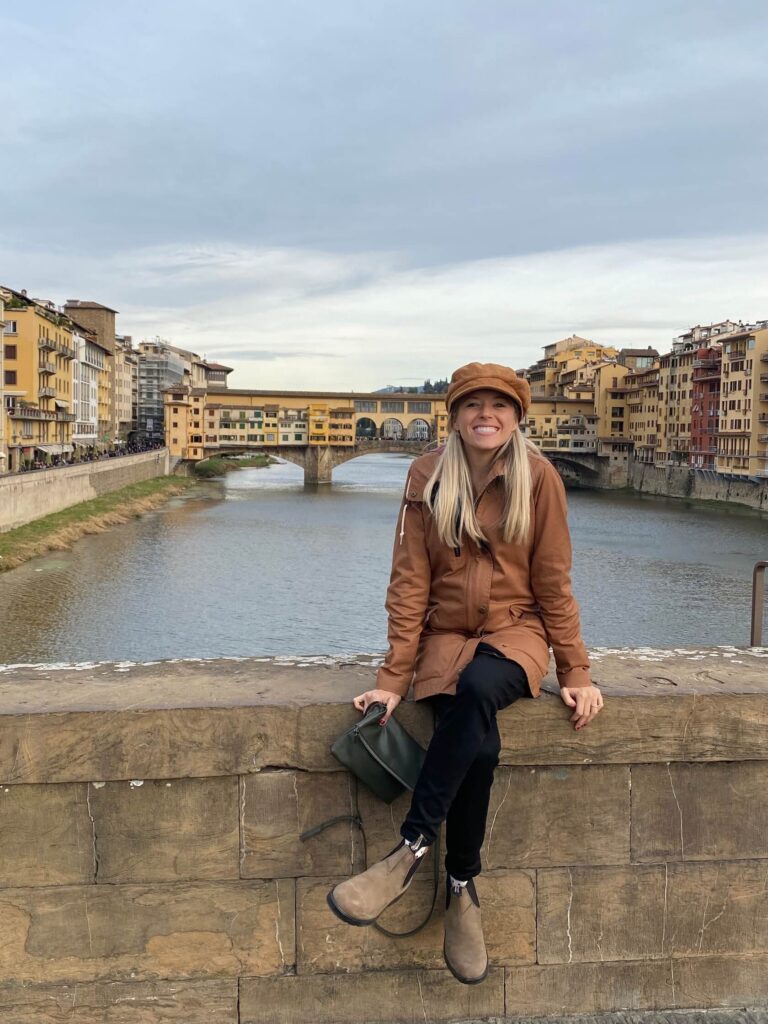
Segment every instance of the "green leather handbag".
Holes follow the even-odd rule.
[[[391,803],[406,790],[414,789],[425,758],[425,751],[392,715],[385,727],[378,724],[386,711],[386,705],[377,702],[370,705],[361,720],[337,738],[330,748],[333,755],[379,798],[387,803]]]
[[[359,829],[363,844],[364,860],[367,866],[367,845],[364,827],[358,804],[357,786],[360,781],[384,802],[390,803],[405,791],[414,789],[425,758],[426,752],[392,715],[385,726],[378,725],[386,710],[386,705],[376,702],[369,706],[362,719],[336,739],[330,748],[335,757],[350,771],[354,778],[353,814],[338,815],[300,834],[300,841],[307,841],[331,826],[341,822],[351,822]],[[433,878],[432,901],[426,917],[416,926],[404,932],[394,932],[374,921],[374,928],[390,937],[408,937],[421,930],[430,920],[436,903],[439,884],[440,858],[440,829],[428,856],[432,856]]]

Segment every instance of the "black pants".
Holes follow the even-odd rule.
[[[435,728],[412,799],[410,810],[400,830],[404,838],[415,841],[421,833],[429,844],[435,841],[440,823],[446,822],[446,870],[458,880],[468,880],[481,872],[480,850],[484,840],[491,787],[501,748],[496,714],[519,698],[531,695],[526,676],[520,665],[502,656],[487,644],[480,643],[473,659],[460,674],[455,695],[441,694],[428,698],[435,710]]]

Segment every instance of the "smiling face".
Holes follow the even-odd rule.
[[[468,454],[494,451],[506,443],[517,428],[519,420],[519,412],[517,404],[509,397],[499,392],[488,389],[482,389],[470,393],[461,399],[453,418],[453,429],[457,430],[463,441]]]

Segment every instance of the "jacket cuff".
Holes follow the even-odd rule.
[[[391,674],[385,669],[380,669],[377,675],[376,684],[376,689],[380,689],[398,695],[404,700],[411,686],[411,680],[400,680],[391,677]]]
[[[560,687],[586,687],[592,685],[589,669],[584,667],[575,667],[564,671],[557,670],[557,676],[558,682]]]

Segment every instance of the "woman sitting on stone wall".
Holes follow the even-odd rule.
[[[474,879],[479,874],[491,787],[501,748],[496,714],[521,697],[537,697],[552,645],[561,695],[577,731],[587,725],[603,706],[602,694],[590,681],[589,664],[570,581],[571,549],[564,487],[556,470],[517,429],[531,402],[528,383],[507,366],[472,363],[454,372],[446,397],[451,429],[445,449],[415,459],[407,480],[395,539],[391,579],[387,594],[389,649],[374,688],[354,698],[354,706],[363,713],[373,701],[386,704],[383,726],[413,683],[415,700],[428,699],[434,706],[436,725],[396,849],[367,870],[335,886],[328,896],[329,907],[347,924],[368,925],[405,892],[445,820],[447,885],[444,953],[447,965],[458,980],[471,985],[487,976],[488,964]]]

